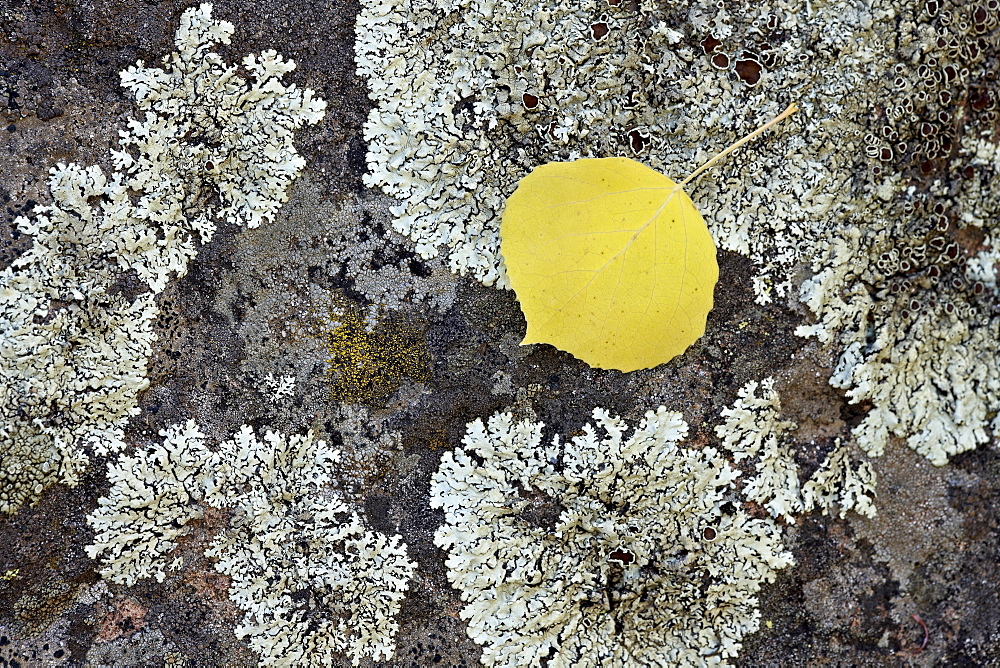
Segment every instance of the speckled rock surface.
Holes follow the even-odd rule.
[[[684,416],[690,446],[719,445],[714,429],[745,383],[773,375],[785,418],[797,423],[795,459],[805,476],[816,470],[839,438],[847,440],[872,406],[852,403],[828,382],[841,351],[795,335],[795,328],[815,322],[794,289],[764,305],[755,302],[755,262],[734,252],[719,252],[720,279],[706,334],[682,356],[658,368],[626,374],[594,369],[548,346],[519,347],[525,326],[514,295],[450,273],[446,260],[420,258],[410,240],[392,231],[391,199],[361,183],[368,168],[362,127],[371,107],[364,80],[355,74],[354,26],[359,4],[308,0],[216,0],[214,15],[235,25],[232,43],[217,50],[228,62],[271,48],[298,64],[286,80],[314,90],[329,106],[322,122],[298,131],[294,144],[307,163],[273,225],[251,230],[223,226],[189,266],[188,273],[161,293],[148,383],[125,434],[132,451],[157,443],[160,429],[194,418],[211,443],[221,443],[244,424],[303,435],[309,428],[343,454],[338,482],[346,501],[375,532],[401,536],[418,567],[401,607],[393,666],[477,666],[481,652],[458,615],[464,604],[447,580],[446,554],[433,543],[444,514],[431,508],[428,486],[444,452],[458,446],[469,422],[504,410],[545,424],[548,433],[570,435],[600,406],[633,424],[661,404]],[[761,629],[745,638],[736,666],[998,666],[1000,657],[1000,455],[992,441],[936,467],[895,438],[873,464],[878,480],[875,519],[805,514],[783,528],[785,545],[797,561],[760,592]],[[204,552],[229,517],[209,508],[176,546],[185,568],[129,587],[103,581],[85,549],[95,535],[85,519],[109,490],[106,458],[94,457],[78,487],[50,486],[37,504],[0,518],[0,666],[256,666],[259,659],[233,631],[244,613],[228,598],[229,583]],[[169,52],[181,13],[194,3],[171,0],[0,0],[0,114],[0,192],[6,209],[0,231],[0,269],[32,245],[13,228],[13,219],[51,201],[45,179],[51,165],[70,161],[112,170],[108,154],[134,107],[117,74],[140,58],[153,65]],[[944,190],[964,177],[942,157],[931,158],[912,152],[877,161],[881,173],[896,171],[930,192],[932,175]],[[968,83],[955,104],[973,108],[1000,91],[994,78]],[[995,190],[952,187],[954,198],[980,211],[996,211]],[[854,85],[868,96],[892,95],[892,81],[858,80]],[[707,61],[703,34],[681,34],[682,45]],[[749,72],[734,65],[723,76],[725,91],[742,86]],[[975,130],[997,139],[996,114],[977,118]],[[795,289],[811,272],[803,262],[783,275]],[[291,393],[278,398],[273,382],[292,377]],[[900,15],[925,16],[922,3],[901,5]],[[861,188],[843,194],[867,203],[874,194]],[[710,203],[716,186],[706,186],[697,204]],[[825,77],[802,60],[795,71]],[[998,71],[994,49],[982,67]],[[674,2],[670,20],[688,21]],[[867,164],[859,135],[856,164]],[[762,507],[746,504],[747,513],[765,517]],[[984,37],[997,40],[995,22]]]

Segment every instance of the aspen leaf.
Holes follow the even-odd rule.
[[[629,371],[656,366],[680,354],[704,333],[718,275],[715,246],[704,220],[682,187],[720,159],[798,109],[793,103],[776,118],[721,152],[679,184],[650,168],[627,158],[586,159],[541,165],[524,178],[507,201],[500,228],[501,248],[510,281],[528,322],[524,343],[549,343],[580,358],[591,366]]]
[[[549,343],[596,367],[628,371],[655,366],[678,355],[703,334],[718,275],[715,245],[702,217],[689,198],[672,179],[628,158],[605,158],[541,165],[524,178],[507,202],[501,226],[501,249],[512,286],[519,299],[529,327],[523,343]]]

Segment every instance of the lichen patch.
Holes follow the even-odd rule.
[[[779,528],[769,519],[752,519],[726,500],[737,474],[713,448],[690,449],[678,444],[688,430],[678,413],[651,410],[627,439],[625,422],[598,408],[579,436],[542,442],[542,423],[515,421],[507,412],[470,423],[462,447],[445,454],[431,481],[431,504],[445,511],[445,524],[435,534],[435,543],[449,551],[447,575],[466,603],[459,616],[468,621],[468,636],[483,646],[483,664],[493,667],[545,664],[550,666],[721,665],[737,654],[743,637],[759,626],[756,595],[763,583],[773,580],[775,572],[791,563],[791,555],[782,549]]]

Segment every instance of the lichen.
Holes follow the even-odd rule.
[[[24,633],[21,629],[0,624],[0,665],[9,666],[56,666],[65,665],[72,656],[70,648],[71,644],[69,631],[70,621],[64,618],[49,624],[45,624],[43,629],[33,629],[33,633]]]
[[[141,451],[134,456],[122,455],[108,466],[108,478],[111,484],[109,495],[100,499],[98,508],[88,516],[88,522],[95,530],[94,543],[86,549],[92,559],[99,557],[102,564],[100,572],[104,578],[120,584],[132,585],[141,579],[152,577],[162,583],[169,568],[178,564],[168,563],[169,555],[177,545],[177,539],[189,532],[186,523],[203,516],[204,490],[198,480],[211,453],[205,445],[205,436],[192,420],[183,425],[174,425],[162,432],[163,442]]]
[[[732,454],[737,463],[745,459],[755,459],[756,476],[747,481],[743,491],[746,498],[764,506],[773,517],[784,516],[789,523],[794,521],[793,516],[804,508],[800,497],[799,470],[785,436],[797,426],[792,422],[780,418],[780,399],[774,388],[774,378],[768,378],[759,384],[753,380],[738,391],[738,399],[731,408],[723,409],[724,423],[715,427],[716,434],[724,440],[724,445]]]
[[[109,261],[107,243],[119,222],[95,214],[87,199],[105,194],[109,184],[100,169],[61,165],[53,169],[49,183],[58,205],[41,208],[36,220],[17,219],[19,230],[35,236],[32,248],[0,273],[0,480],[0,512],[14,513],[23,503],[37,499],[46,486],[58,481],[75,486],[88,463],[90,450],[99,454],[124,447],[122,426],[137,411],[136,396],[146,385],[146,361],[153,338],[151,323],[157,309],[149,292],[130,299],[115,287],[118,275]]]
[[[850,401],[874,405],[853,432],[858,445],[872,456],[880,456],[891,436],[904,437],[910,447],[937,465],[990,440],[992,418],[1000,407],[1000,372],[992,360],[1000,343],[1000,313],[995,282],[996,255],[988,240],[996,238],[1000,198],[994,134],[999,91],[994,73],[998,49],[1000,8],[937,1],[897,7],[887,3],[876,15],[875,31],[884,26],[884,45],[875,52],[882,83],[865,87],[873,99],[893,100],[872,116],[864,140],[869,162],[858,175],[869,193],[838,226],[814,242],[813,277],[802,286],[801,297],[816,316],[816,324],[802,327],[799,333],[834,345],[840,357],[830,383],[845,390]]]
[[[454,302],[457,279],[439,260],[421,261],[407,247],[408,241],[391,232],[385,196],[367,192],[341,203],[325,199],[315,175],[304,174],[291,186],[289,203],[279,213],[280,235],[265,227],[243,232],[234,239],[234,254],[242,261],[220,276],[211,309],[227,317],[244,351],[240,366],[241,374],[260,390],[260,401],[267,403],[272,395],[261,379],[296,376],[295,398],[283,404],[273,404],[272,424],[292,424],[303,414],[327,413],[333,406],[330,397],[382,407],[401,384],[406,392],[421,392],[430,372],[425,332],[427,312],[445,312]],[[354,385],[339,370],[349,357],[361,362],[369,378],[357,378]],[[383,377],[378,387],[372,383],[376,376]],[[353,325],[340,330],[347,318]]]
[[[183,276],[198,246],[211,238],[219,221],[253,227],[270,220],[285,198],[285,189],[304,164],[290,143],[295,130],[322,117],[325,104],[279,79],[295,66],[270,51],[244,58],[243,67],[252,75],[247,80],[208,49],[218,43],[228,43],[232,24],[212,20],[210,3],[183,13],[175,39],[176,52],[165,58],[163,68],[145,67],[142,62],[122,72],[122,83],[136,99],[139,114],[120,135],[121,150],[111,153],[117,171],[107,177],[98,166],[57,165],[48,181],[54,204],[36,209],[37,216],[17,218],[18,230],[35,238],[31,248],[0,273],[0,512],[12,513],[56,481],[75,486],[92,455],[122,450],[124,425],[137,411],[137,394],[147,386],[146,367],[153,340],[152,322],[157,312],[155,297],[172,277]]]
[[[672,176],[684,176],[715,147],[723,147],[781,109],[780,99],[794,96],[803,105],[810,141],[794,134],[755,147],[751,155],[735,159],[715,183],[692,191],[723,247],[748,253],[765,263],[758,286],[774,278],[779,295],[791,285],[779,268],[799,258],[798,243],[817,215],[830,208],[839,180],[812,162],[786,160],[791,152],[815,153],[823,138],[851,130],[849,118],[841,127],[828,127],[816,113],[850,89],[842,78],[807,79],[792,64],[812,36],[790,7],[771,30],[756,29],[755,41],[769,42],[771,61],[762,79],[782,94],[752,88],[696,53],[715,8],[684,9],[671,2],[634,4],[597,1],[528,5],[502,0],[484,5],[470,0],[405,2],[364,2],[357,24],[358,71],[369,80],[371,98],[377,103],[365,125],[370,170],[366,182],[399,199],[394,227],[414,240],[418,254],[429,258],[444,250],[454,271],[471,274],[486,284],[508,285],[498,249],[499,214],[519,179],[540,163],[583,157],[632,156]],[[731,35],[734,48],[744,36],[733,33],[740,20],[719,10],[712,24]],[[763,230],[786,230],[793,234],[776,252]],[[764,9],[759,7],[742,20],[747,25]]]
[[[237,636],[249,636],[251,646],[267,665],[329,666],[331,654],[347,654],[357,666],[362,658],[387,659],[393,655],[397,613],[416,565],[408,559],[399,535],[391,538],[367,528],[361,518],[339,499],[324,497],[319,491],[332,482],[332,466],[340,454],[308,436],[284,438],[270,431],[260,442],[246,426],[231,440],[223,444],[211,464],[212,480],[205,500],[210,506],[234,508],[234,519],[213,542],[206,555],[217,559],[216,569],[232,578],[230,598],[247,614],[236,630]]]
[[[763,505],[773,517],[784,516],[788,523],[794,523],[796,515],[818,508],[826,514],[837,507],[842,518],[851,510],[871,518],[876,513],[874,505],[876,478],[869,462],[863,460],[856,466],[851,465],[850,444],[835,440],[834,447],[820,466],[804,483],[800,485],[800,469],[795,459],[796,445],[792,436],[798,425],[781,418],[781,404],[779,394],[774,388],[774,379],[769,377],[760,382],[750,381],[738,391],[738,398],[732,407],[723,409],[722,416],[725,420],[714,429],[737,463],[747,459],[753,461],[757,475],[747,480],[742,492],[747,500]]]
[[[589,424],[573,440],[542,443],[542,423],[515,422],[509,413],[470,423],[461,449],[445,453],[431,483],[431,505],[445,509],[445,524],[435,534],[435,543],[448,550],[448,576],[466,603],[459,616],[468,621],[468,635],[483,647],[483,664],[493,666],[547,665],[551,666],[720,665],[737,654],[743,637],[758,628],[757,591],[769,580],[792,560],[782,548],[779,528],[770,519],[752,519],[727,500],[738,475],[713,448],[691,449],[677,445],[688,429],[678,413],[649,411],[629,438],[623,421],[598,408],[593,413],[597,428]]]
[[[43,582],[32,587],[14,602],[12,612],[24,637],[33,637],[43,632],[72,606],[77,590],[76,584],[65,580],[57,573],[51,572],[46,574]]]
[[[332,397],[339,402],[360,403],[370,406],[382,405],[407,377],[418,382],[429,378],[429,357],[422,329],[401,317],[384,314],[372,327],[356,309],[346,305],[339,313],[337,326],[327,334],[328,367]]]
[[[841,359],[830,381],[854,402],[870,401],[875,407],[853,434],[861,448],[876,456],[895,435],[937,464],[988,441],[1000,404],[1000,370],[990,359],[1000,345],[995,241],[1000,198],[995,130],[1000,89],[993,71],[1000,51],[1000,8],[947,1],[912,4],[784,1],[721,7],[667,1],[522,4],[501,0],[484,5],[470,0],[365,1],[357,26],[358,71],[368,79],[374,108],[365,127],[371,172],[366,181],[400,200],[395,225],[425,257],[445,252],[453,269],[490,284],[507,285],[496,239],[502,205],[522,176],[545,161],[628,155],[678,177],[794,100],[803,111],[777,132],[732,157],[691,187],[691,198],[702,211],[719,246],[751,257],[760,268],[752,283],[758,302],[793,295],[803,263],[812,275],[799,295],[818,319],[798,332],[834,346]]]
[[[1000,406],[1000,370],[993,362],[999,341],[1000,316],[994,315],[988,300],[966,301],[967,282],[960,275],[941,280],[939,269],[932,280],[928,271],[902,276],[888,276],[878,266],[889,238],[889,233],[869,234],[861,226],[845,234],[831,247],[815,278],[803,284],[803,298],[817,315],[818,323],[799,327],[797,333],[835,344],[842,351],[830,382],[845,391],[853,403],[870,402],[873,406],[853,432],[856,441],[871,457],[881,456],[890,437],[905,437],[909,446],[939,466],[946,463],[951,456],[974,448],[990,439],[990,420]]]
[[[183,568],[183,563],[171,554],[188,521],[202,515],[206,507],[229,509],[232,516],[205,552],[218,571],[230,577],[229,597],[245,614],[235,633],[249,639],[251,648],[260,654],[263,665],[327,666],[335,655],[347,655],[356,666],[363,658],[386,659],[392,656],[397,625],[395,618],[416,564],[407,558],[401,539],[371,531],[332,486],[341,454],[310,434],[286,436],[269,431],[260,440],[247,425],[213,452],[204,446],[204,437],[193,422],[166,430],[163,444],[135,458],[123,456],[108,468],[113,487],[87,519],[98,531],[88,553],[102,562],[102,576],[128,586],[149,575],[163,581],[166,570]]]
[[[293,395],[296,382],[295,376],[288,375],[282,376],[276,378],[272,373],[268,373],[264,378],[262,383],[264,391],[268,394],[273,402],[278,402]]]
[[[807,511],[820,507],[825,515],[835,508],[839,508],[839,517],[844,518],[848,511],[853,510],[859,514],[871,518],[875,516],[876,510],[874,505],[876,481],[876,474],[870,462],[862,460],[855,465],[851,463],[850,448],[844,445],[837,438],[834,448],[808,481],[802,487],[802,508]]]

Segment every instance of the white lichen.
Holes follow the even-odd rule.
[[[376,104],[365,127],[371,172],[366,181],[398,199],[395,227],[412,238],[420,255],[447,254],[452,270],[472,275],[487,284],[507,285],[497,237],[503,204],[521,178],[540,163],[584,157],[629,156],[678,178],[795,100],[802,111],[776,131],[731,157],[691,187],[691,197],[705,216],[719,247],[749,256],[759,268],[752,285],[758,302],[794,294],[798,268],[809,262],[812,275],[800,293],[818,321],[799,330],[835,347],[841,359],[831,381],[853,400],[875,406],[854,434],[860,447],[877,456],[890,436],[899,436],[936,464],[988,441],[1000,407],[1000,367],[990,362],[1000,344],[995,252],[987,242],[998,237],[1000,152],[992,139],[998,95],[990,69],[1000,47],[986,27],[1000,20],[1000,10],[960,7],[932,15],[921,4],[776,1],[722,7],[664,1],[610,4],[602,0],[526,4],[503,0],[483,4],[469,0],[365,0],[357,25],[357,63]]]
[[[572,440],[542,442],[542,423],[516,422],[506,413],[470,423],[461,449],[446,453],[431,483],[431,505],[445,509],[445,523],[435,535],[435,543],[448,550],[448,577],[467,603],[459,615],[468,622],[468,635],[482,646],[485,666],[537,666],[544,660],[549,667],[720,665],[737,654],[743,637],[758,627],[757,593],[762,583],[773,580],[775,571],[791,563],[791,556],[782,549],[779,528],[769,519],[752,519],[728,501],[737,474],[713,448],[691,449],[677,446],[688,430],[678,413],[650,410],[630,437],[624,422],[597,408],[593,414],[598,429],[589,424]]]
[[[122,84],[134,95],[140,115],[121,135],[122,150],[112,154],[130,189],[143,193],[135,206],[143,216],[162,224],[166,239],[198,233],[203,241],[210,238],[218,221],[254,228],[274,220],[275,213],[286,200],[285,189],[306,164],[292,143],[294,132],[304,125],[317,123],[325,113],[326,103],[314,97],[313,91],[282,83],[281,78],[295,68],[294,62],[285,60],[273,50],[246,56],[241,65],[250,78],[242,77],[238,66],[227,66],[221,57],[210,50],[216,43],[229,44],[233,24],[211,19],[211,3],[184,12],[175,40],[176,51],[164,59],[163,68],[145,67],[141,60],[121,73]],[[213,206],[204,201],[216,193],[221,200]],[[154,244],[152,238],[136,242]]]
[[[100,555],[103,577],[119,584],[132,585],[141,579],[153,577],[160,582],[164,580],[168,566],[168,557],[177,544],[175,539],[188,533],[187,522],[202,517],[204,492],[200,479],[204,474],[203,469],[211,454],[204,444],[205,437],[192,420],[184,426],[173,425],[161,433],[165,441],[132,456],[122,455],[108,466],[108,478],[111,484],[109,496],[100,498],[98,509],[88,515],[88,522],[95,530],[94,543],[86,549],[92,559]]]
[[[329,666],[334,656],[345,655],[356,665],[364,658],[389,659],[393,653],[398,625],[395,619],[416,565],[408,558],[400,537],[372,532],[333,488],[340,453],[311,434],[285,436],[268,430],[260,440],[247,425],[213,452],[204,446],[204,437],[192,421],[185,427],[167,429],[164,443],[137,457],[123,456],[109,467],[112,489],[87,520],[98,532],[87,553],[103,562],[102,575],[127,586],[146,576],[164,580],[169,559],[173,570],[181,565],[174,553],[177,537],[187,532],[186,521],[203,516],[206,507],[229,510],[229,519],[204,554],[216,560],[215,569],[231,578],[229,597],[245,614],[236,631],[261,656],[262,666]]]
[[[272,402],[278,402],[293,395],[296,382],[295,376],[288,375],[276,377],[270,371],[263,380],[263,390],[269,397]]]
[[[937,465],[989,441],[1000,425],[994,418],[1000,409],[1000,367],[994,362],[1000,343],[1000,302],[996,287],[997,254],[989,241],[997,237],[1000,196],[998,145],[989,139],[995,124],[995,90],[986,93],[987,106],[964,84],[954,83],[949,72],[960,71],[965,82],[992,75],[990,55],[957,63],[935,40],[920,44],[910,30],[885,32],[913,53],[910,63],[894,65],[896,88],[907,83],[916,67],[918,95],[887,107],[876,133],[865,135],[870,146],[893,136],[894,148],[871,149],[883,160],[908,145],[921,169],[935,174],[917,179],[907,175],[913,169],[890,170],[883,183],[838,226],[814,241],[813,276],[802,285],[801,298],[815,315],[816,323],[798,328],[798,333],[833,345],[840,355],[830,383],[845,390],[850,402],[870,405],[870,409],[853,432],[855,442],[871,456],[881,456],[890,437],[904,438],[910,447]],[[924,35],[944,28],[944,17],[909,17],[909,9],[903,9],[896,24],[912,26],[928,20]],[[952,22],[953,40],[971,39],[974,20]],[[979,43],[995,55],[996,39]],[[974,8],[955,8],[956,14],[970,16]],[[956,114],[960,121],[951,125],[946,121]],[[997,13],[991,9],[989,21],[997,21]],[[939,101],[955,99],[951,107]]]
[[[756,144],[749,155],[738,156],[717,173],[717,183],[702,182],[692,193],[723,247],[752,255],[763,266],[758,282],[762,301],[787,291],[791,283],[784,268],[797,261],[808,234],[842,213],[849,199],[843,186],[851,177],[830,169],[831,148],[857,135],[853,122],[862,109],[843,110],[842,100],[855,89],[848,77],[811,77],[794,66],[796,56],[820,40],[836,51],[814,58],[816,68],[843,66],[836,58],[856,27],[857,11],[844,12],[830,29],[816,34],[795,12],[769,7],[780,16],[781,43],[769,55],[775,61],[763,75],[768,87],[749,88],[730,72],[717,70],[708,56],[696,57],[697,44],[711,31],[719,37],[731,35],[739,18],[706,6],[680,10],[674,2],[608,3],[603,0],[526,4],[505,0],[484,4],[470,0],[364,1],[357,23],[356,60],[376,104],[365,126],[370,173],[365,180],[401,201],[394,211],[396,229],[412,238],[421,256],[448,255],[452,270],[470,274],[486,284],[508,285],[497,243],[502,205],[521,177],[540,164],[555,160],[619,155],[633,157],[672,176],[683,176],[705,159],[783,108],[779,99],[796,99],[802,107],[801,132]],[[768,8],[748,9],[742,23],[758,25]],[[761,35],[747,34],[730,40],[734,48]],[[831,124],[824,113],[836,106],[839,123]],[[777,244],[769,231],[782,233]]]
[[[723,409],[724,422],[714,429],[737,463],[745,459],[755,459],[756,475],[748,480],[743,489],[744,498],[765,507],[773,517],[784,516],[788,523],[793,523],[797,515],[819,507],[825,514],[838,507],[841,518],[850,510],[873,518],[876,480],[874,471],[868,462],[861,462],[857,468],[850,467],[849,444],[836,440],[832,451],[821,466],[804,484],[800,484],[800,469],[795,460],[795,443],[791,435],[797,427],[794,422],[781,419],[781,402],[772,377],[761,382],[750,381],[738,391],[738,399],[731,408]]]
[[[0,512],[15,512],[23,503],[36,500],[46,485],[58,482],[75,485],[93,453],[101,455],[123,449],[123,426],[137,411],[137,394],[147,386],[146,365],[153,341],[152,322],[158,312],[154,299],[172,276],[183,276],[199,242],[210,239],[220,221],[253,227],[271,219],[285,198],[285,189],[304,164],[291,143],[295,129],[321,119],[325,104],[279,79],[294,67],[271,51],[244,59],[248,80],[207,49],[228,42],[232,24],[212,20],[210,3],[183,13],[175,40],[177,51],[166,58],[162,68],[146,68],[141,62],[122,73],[122,84],[135,96],[140,114],[121,134],[121,151],[112,152],[117,171],[108,177],[96,166],[59,165],[51,169],[49,184],[53,205],[37,208],[37,217],[16,219],[19,230],[34,237],[33,247],[0,273]],[[149,289],[137,292],[129,283],[133,272]]]
[[[901,288],[885,280],[884,274],[870,258],[890,254],[875,252],[891,243],[886,232],[876,236],[857,229],[842,235],[817,264],[818,274],[803,284],[803,299],[817,315],[818,323],[797,328],[798,334],[833,343],[842,351],[830,381],[833,386],[844,389],[851,403],[871,402],[871,409],[852,433],[858,445],[872,457],[881,456],[890,437],[904,437],[909,446],[938,466],[946,463],[951,456],[976,448],[990,439],[990,419],[1000,408],[1000,366],[995,365],[1000,317],[966,301],[969,283],[957,277],[935,281],[922,274],[898,279]],[[869,286],[882,284],[875,292]]]
[[[793,516],[803,510],[800,494],[799,470],[788,442],[785,436],[797,427],[794,423],[780,419],[781,404],[778,394],[774,389],[774,378],[768,378],[759,384],[753,380],[740,389],[734,406],[723,410],[724,423],[716,427],[716,434],[724,440],[725,447],[732,452],[736,463],[748,458],[756,458],[757,475],[747,481],[743,491],[746,498],[764,506],[773,517],[784,516],[789,523],[794,521]],[[757,397],[758,386],[761,392]]]
[[[239,637],[249,636],[251,647],[261,655],[264,665],[328,666],[332,655],[347,654],[356,666],[362,658],[387,659],[393,655],[397,625],[395,618],[416,565],[407,558],[400,536],[389,537],[367,529],[359,516],[340,500],[320,493],[333,481],[332,464],[339,461],[339,453],[309,435],[284,437],[269,431],[261,441],[246,426],[232,440],[223,444],[211,462],[211,479],[205,502],[212,506],[232,508],[235,516],[205,554],[218,559],[216,569],[232,578],[230,597],[246,614],[236,631]]]
[[[820,467],[802,487],[803,506],[806,511],[819,507],[825,515],[835,508],[839,508],[839,517],[844,518],[847,512],[852,510],[871,519],[876,513],[874,504],[876,480],[876,476],[870,462],[861,460],[856,467],[852,466],[848,448],[837,439],[833,450]]]
[[[18,229],[34,236],[33,247],[0,273],[0,512],[14,513],[23,503],[37,499],[46,486],[58,481],[75,486],[89,461],[88,452],[104,453],[124,447],[122,426],[137,411],[136,396],[146,385],[146,361],[153,338],[151,325],[157,309],[149,292],[130,299],[114,287],[121,277],[108,258],[108,242],[118,228],[118,222],[94,211],[87,199],[102,196],[110,186],[99,168],[60,165],[53,169],[49,183],[58,204],[41,208],[36,219],[17,218]]]

